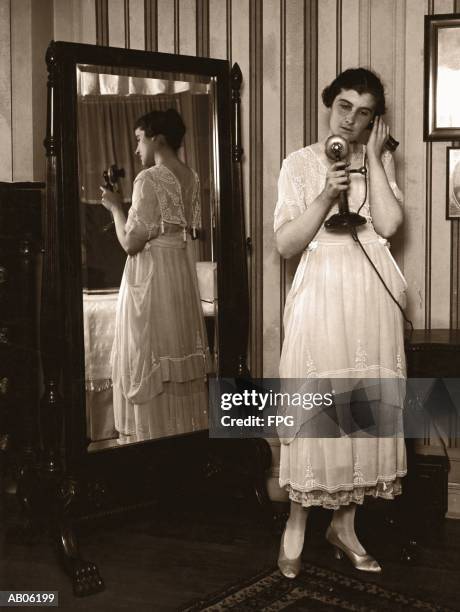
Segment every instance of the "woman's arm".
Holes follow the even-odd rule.
[[[122,207],[122,203],[119,194],[111,191],[101,186],[102,196],[102,203],[104,207],[112,213],[115,225],[116,232],[119,243],[128,255],[134,255],[141,251],[144,247],[148,237],[147,232],[139,231],[125,232],[126,217]]]
[[[303,251],[313,238],[317,232],[334,202],[342,191],[346,191],[349,186],[349,174],[346,168],[348,164],[342,161],[332,164],[327,173],[325,186],[323,190],[311,203],[306,210],[296,218],[283,224],[277,231],[275,235],[277,248],[280,254],[285,258],[289,258]]]
[[[321,225],[330,208],[331,204],[322,192],[301,215],[294,219],[283,224],[277,231],[275,235],[277,248],[281,256],[287,259],[303,251],[313,238]]]
[[[389,134],[389,129],[378,115],[375,119],[374,124],[367,147],[367,151],[369,166],[370,204],[373,225],[377,233],[386,238],[394,234],[402,222],[403,216],[401,207],[392,190],[382,162],[382,153],[385,142]]]

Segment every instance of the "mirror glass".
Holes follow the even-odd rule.
[[[214,78],[180,73],[163,73],[144,70],[79,64],[77,68],[77,99],[78,151],[85,357],[86,421],[90,451],[183,434],[208,428],[207,378],[217,369],[217,271],[214,236],[218,178],[218,140]],[[164,111],[171,108],[176,109],[187,129],[177,156],[191,170],[188,181],[176,174],[165,164],[143,168],[135,152],[137,144],[134,129],[139,118],[153,111]],[[148,238],[139,254],[128,256],[120,245],[111,213],[101,205],[101,185],[119,193],[127,220],[126,230],[148,225]],[[145,172],[141,189],[132,188],[139,172]]]

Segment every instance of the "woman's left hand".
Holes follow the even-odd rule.
[[[102,193],[102,197],[101,202],[104,207],[111,212],[117,208],[121,208],[122,202],[120,194],[116,192],[110,190],[105,187],[100,186]]]
[[[385,123],[381,117],[377,115],[375,118],[371,133],[367,145],[367,152],[369,157],[374,157],[379,160],[380,159],[386,142],[389,136],[389,127]]]

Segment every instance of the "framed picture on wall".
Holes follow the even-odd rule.
[[[460,14],[425,15],[425,52],[424,107],[424,141],[444,141],[460,140]]]
[[[446,176],[447,180],[446,189],[446,219],[460,219],[460,147],[447,147],[447,169]]]

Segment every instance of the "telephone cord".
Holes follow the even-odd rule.
[[[357,242],[385,288],[388,293],[401,312],[404,319],[410,326],[412,334],[414,329],[412,321],[407,318],[401,305],[393,295],[374,264],[367,253],[358,237],[355,226],[351,226],[350,231],[353,239]],[[367,153],[364,154],[363,165],[359,171],[364,177],[365,191],[363,200],[356,213],[359,214],[367,199],[368,191],[368,182],[367,178],[368,174],[367,169]]]
[[[388,287],[378,270],[366,251],[357,234],[355,227],[350,227],[350,231],[353,239],[358,243],[361,249],[377,275],[387,292],[393,301],[398,307],[401,312],[404,319],[410,326],[412,333],[414,329],[412,321],[406,316],[403,309],[401,305],[398,301],[393,295],[391,291]]]

